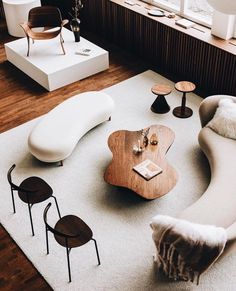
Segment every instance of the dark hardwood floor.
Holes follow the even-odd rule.
[[[7,62],[3,44],[14,39],[8,35],[4,20],[0,20],[0,132],[3,132],[18,125],[22,124],[47,112],[59,103],[73,95],[86,91],[93,90],[100,90],[133,76],[147,69],[148,65],[143,63],[140,59],[125,52],[113,45],[88,33],[84,34],[86,38],[109,50],[110,54],[110,66],[109,70],[59,89],[52,92],[48,92],[43,88],[8,62]],[[1,225],[0,228],[0,290],[52,290],[46,282],[37,271]],[[10,198],[10,188],[9,190],[9,200]],[[7,173],[1,173],[2,176]]]

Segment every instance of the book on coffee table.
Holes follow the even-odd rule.
[[[133,170],[137,172],[139,174],[144,178],[147,180],[149,180],[156,176],[157,175],[161,173],[162,173],[162,168],[160,167],[156,164],[150,160],[148,159],[146,159],[146,160],[140,163],[133,167]]]

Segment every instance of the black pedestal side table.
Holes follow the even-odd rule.
[[[172,92],[172,88],[168,85],[162,84],[157,84],[153,86],[151,90],[153,94],[157,95],[157,97],[155,101],[153,103],[151,107],[151,110],[155,113],[167,113],[170,109],[170,107],[167,102],[165,98],[165,95],[167,95],[171,93]]]
[[[196,86],[192,83],[187,81],[181,81],[175,84],[175,89],[178,91],[183,93],[181,106],[174,108],[173,112],[174,116],[181,118],[187,118],[191,116],[192,116],[193,112],[192,109],[186,106],[186,93],[189,93],[195,90]]]

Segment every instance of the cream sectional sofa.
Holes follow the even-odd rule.
[[[199,109],[199,113],[202,127],[203,127],[199,134],[199,144],[206,156],[209,162],[211,171],[211,179],[208,187],[203,195],[193,204],[184,210],[178,217],[193,222],[203,224],[209,224],[226,228],[228,237],[226,247],[223,254],[226,254],[232,247],[236,247],[236,166],[236,140],[224,137],[216,133],[210,128],[205,126],[213,117],[217,108],[219,100],[222,98],[230,98],[236,101],[236,97],[225,95],[216,95],[205,98],[202,102]]]
[[[207,189],[198,200],[180,213],[176,218],[164,215],[158,215],[153,218],[150,225],[153,231],[152,235],[156,248],[155,260],[159,269],[163,271],[168,277],[177,280],[179,279],[199,283],[200,276],[204,272],[219,258],[236,250],[236,145],[236,140],[224,137],[211,129],[207,124],[214,117],[220,98],[229,98],[236,102],[236,97],[226,95],[220,96],[215,95],[207,98],[201,103],[199,111],[202,128],[199,134],[199,144],[206,156],[210,164],[211,174],[210,182]],[[218,124],[217,132],[224,130],[227,135],[230,133],[229,129],[236,129],[231,123],[235,121],[235,110],[236,104],[225,100],[220,103],[220,107],[210,126]],[[222,111],[223,104],[227,106],[227,110]]]

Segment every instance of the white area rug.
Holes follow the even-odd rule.
[[[198,287],[190,283],[169,281],[157,274],[153,263],[154,245],[152,241],[149,221],[154,215],[159,214],[175,215],[187,206],[197,200],[207,187],[209,176],[208,166],[198,146],[197,137],[200,127],[198,115],[198,109],[201,98],[193,94],[187,94],[187,104],[195,111],[190,119],[179,119],[173,116],[171,111],[163,115],[151,113],[150,107],[155,98],[150,89],[156,82],[174,84],[152,71],[147,71],[130,79],[104,90],[114,98],[116,106],[111,122],[106,122],[91,131],[81,140],[73,153],[64,163],[63,168],[38,162],[28,153],[27,144],[27,136],[38,120],[32,121],[11,130],[0,135],[1,175],[0,216],[1,222],[16,242],[54,290],[130,290],[232,290],[236,290],[236,255],[219,261],[202,277]],[[112,156],[107,145],[107,139],[110,133],[119,129],[138,130],[152,124],[162,124],[170,127],[176,133],[176,138],[167,155],[168,160],[178,170],[179,180],[174,189],[162,198],[151,201],[144,200],[128,190],[122,189],[106,184],[103,179],[103,173]],[[27,206],[16,196],[16,203],[17,213],[13,215],[11,201],[10,190],[6,177],[7,170],[14,162],[18,166],[13,173],[13,182],[20,183],[26,176],[37,175],[45,179],[53,188],[63,215],[72,214],[80,216],[92,229],[97,240],[101,259],[101,266],[98,266],[93,241],[80,248],[72,249],[71,253],[72,283],[68,284],[68,276],[65,249],[56,243],[53,236],[49,236],[50,250],[50,255],[46,255],[45,237],[42,213],[48,201],[32,207],[36,236],[32,238],[31,233]],[[172,109],[180,104],[182,96],[179,92],[174,91],[166,98]],[[57,216],[54,203],[49,212],[49,220],[53,226]]]

